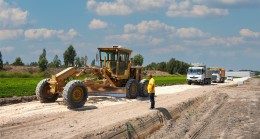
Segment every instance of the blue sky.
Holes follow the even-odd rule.
[[[114,45],[120,45],[135,51],[132,55],[141,54],[144,56],[144,65],[154,62],[168,61],[171,57],[189,63],[203,63],[209,66],[214,66],[223,67],[229,70],[238,70],[243,69],[260,70],[260,0],[144,0],[71,0],[8,0],[0,0],[0,50],[3,56],[3,60],[12,63],[17,56],[21,57],[24,63],[28,63],[37,61],[44,47],[46,49],[49,62],[51,62],[56,53],[62,61],[64,52],[70,44],[76,49],[77,55],[81,57],[87,55],[89,59],[88,63],[94,59],[98,47],[110,47]]]

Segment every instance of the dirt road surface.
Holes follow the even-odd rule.
[[[149,139],[154,139],[163,138],[167,139],[178,138],[188,138],[195,139],[199,138],[206,139],[212,138],[225,139],[260,139],[260,79],[250,79],[246,81],[244,85],[234,86],[228,86],[212,91],[218,94],[207,98],[207,101],[206,101],[196,109],[185,113],[176,121],[172,121],[166,125],[158,131],[153,134],[149,136]]]
[[[234,81],[219,85],[202,86],[196,85],[180,85],[160,87],[156,88],[156,110],[149,110],[150,101],[146,99],[140,98],[132,100],[126,99],[122,96],[94,96],[90,97],[84,107],[76,110],[69,110],[63,104],[61,99],[54,103],[39,103],[39,101],[9,105],[0,107],[0,133],[1,139],[10,138],[115,138],[120,137],[118,133],[123,133],[123,128],[127,127],[127,134],[122,135],[125,137],[143,138],[149,134],[149,138],[246,138],[256,138],[260,136],[260,130],[258,125],[260,125],[260,79],[250,79],[241,84],[246,78],[242,78]],[[135,126],[135,122],[148,123],[151,119],[155,119],[157,115],[164,115],[159,118],[159,124],[154,120],[154,128],[143,128],[142,132],[134,130]],[[144,127],[149,125],[137,123],[138,126]]]

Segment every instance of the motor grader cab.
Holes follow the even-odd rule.
[[[134,99],[138,96],[143,97],[147,97],[148,95],[147,88],[148,80],[142,79],[142,73],[143,67],[139,66],[132,66],[130,58],[132,51],[124,48],[114,46],[111,48],[98,48],[98,52],[97,59],[99,62],[99,66],[95,66],[91,67],[88,66],[80,69],[74,67],[70,67],[66,69],[55,75],[53,75],[51,79],[45,79],[39,82],[36,88],[36,95],[39,100],[43,103],[50,102],[55,102],[60,94],[62,96],[65,104],[70,108],[77,108],[82,107],[85,103],[88,97],[88,92],[97,93],[101,93],[98,91],[103,90],[103,93],[112,93],[109,91],[105,91],[109,88],[124,90],[123,93],[125,93],[127,98]],[[88,74],[91,74],[96,76],[98,80],[75,80],[78,78]]]

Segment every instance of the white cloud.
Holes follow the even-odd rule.
[[[76,37],[77,35],[78,37],[78,34],[76,30],[72,28],[73,29],[70,29],[67,33],[67,35],[71,37],[72,38]]]
[[[68,41],[78,36],[79,35],[77,31],[76,30],[72,28],[73,29],[68,29],[70,30],[66,33],[64,33],[58,34],[58,38],[59,38],[64,41]]]
[[[191,12],[191,16],[197,16],[212,15],[228,15],[229,13],[230,12],[226,9],[214,8],[208,8],[207,6],[203,5],[194,5]]]
[[[155,38],[151,38],[150,43],[152,45],[160,45],[164,40],[165,39]]]
[[[161,54],[159,55],[167,54],[175,52],[188,52],[191,50],[183,46],[179,45],[171,45],[166,47],[161,47],[159,51],[158,52],[158,48],[151,49],[151,52],[154,54]]]
[[[233,4],[237,2],[239,2],[239,0],[217,0],[220,2],[228,4]]]
[[[5,53],[9,53],[13,51],[14,51],[15,48],[10,46],[6,47],[0,48],[0,51],[3,53],[1,54]]]
[[[25,31],[24,34],[26,39],[49,39],[57,37],[58,38],[64,41],[71,39],[72,39],[78,35],[78,34],[75,29],[70,29],[67,33],[62,30],[52,30],[44,28],[39,28],[41,29],[30,29]]]
[[[130,7],[135,11],[142,11],[151,9],[164,7],[168,2],[168,0],[133,0],[127,1],[127,0],[125,1],[129,3],[126,4],[131,5]]]
[[[177,51],[182,52],[180,51],[185,51],[189,50],[189,49],[183,46],[177,45],[173,45],[171,46],[172,50],[173,51]]]
[[[112,35],[108,36],[107,35],[106,40],[110,41],[112,40],[113,42],[122,43],[128,42],[133,43],[131,42],[142,44],[146,44],[155,45],[153,46],[159,45],[164,42],[164,39],[160,38],[155,38],[155,37],[143,34],[133,33],[124,33],[126,34]]]
[[[131,33],[127,34],[112,35],[105,38],[108,40],[116,40],[120,42],[126,42],[134,40],[140,40],[138,41],[143,40],[144,40],[148,37],[146,35]]]
[[[87,4],[87,9],[91,10],[95,9],[97,4],[95,0],[87,0],[86,6]]]
[[[91,29],[99,29],[106,28],[108,25],[109,24],[105,22],[97,19],[94,19],[90,22],[89,27]]]
[[[124,26],[124,32],[128,33],[129,32],[135,31],[136,30],[136,26],[132,24],[127,24],[125,25]]]
[[[168,8],[166,15],[170,17],[198,17],[214,15],[220,16],[224,15],[228,15],[229,13],[228,9],[224,9],[215,7],[208,7],[209,5],[214,6],[215,0],[214,2],[207,0],[184,0],[180,1],[164,0],[130,0],[132,1],[124,0],[117,0],[106,2],[100,2],[93,0],[88,0],[87,2],[87,6],[88,10],[94,11],[99,15],[128,15],[136,12],[140,12],[144,11],[153,12],[157,9],[163,10],[167,8]],[[233,0],[219,0],[218,3],[234,3]],[[245,1],[243,0],[238,0],[241,1]]]
[[[61,34],[65,31],[61,30],[51,30],[44,28],[40,28],[42,29],[32,29],[26,30],[24,34],[26,39],[46,39],[59,35],[57,34]]]
[[[199,3],[203,4],[203,5],[207,4],[208,5],[216,6],[217,5],[222,7],[223,5],[224,7],[231,6],[237,6],[242,7],[255,6],[260,4],[260,1],[258,0],[213,0],[215,1],[211,0],[192,0],[192,2]]]
[[[88,0],[87,3],[87,9],[95,11],[98,15],[128,15],[134,13],[132,12],[144,11],[153,10],[153,9],[165,7],[169,1],[170,0],[115,0],[111,2],[97,2],[94,0]]]
[[[188,0],[183,0],[185,1],[181,1],[178,3],[174,2],[168,7],[168,11],[166,13],[167,16],[172,17],[200,17],[212,15],[228,15],[229,13],[228,9],[214,8],[209,8],[208,6],[204,5],[194,5]]]
[[[144,33],[157,32],[173,32],[175,29],[175,27],[167,25],[168,24],[163,23],[158,20],[152,20],[148,21],[143,21],[136,25],[128,24],[127,23],[124,27],[124,30],[126,33],[131,32],[136,32],[146,34]]]
[[[15,30],[0,30],[0,40],[13,39],[19,36],[23,35],[23,30],[22,29],[19,29]]]
[[[124,0],[117,0],[114,2],[98,2],[98,3],[93,0],[89,0],[87,3],[87,8],[91,10],[95,10],[96,13],[100,15],[126,15],[132,13],[131,9],[126,5],[125,6]]]
[[[19,8],[15,8],[8,5],[4,0],[0,0],[0,26],[5,27],[3,28],[10,27],[18,27],[26,24],[26,20],[29,13],[28,11],[24,11]]]
[[[256,38],[260,36],[260,32],[254,32],[248,29],[241,29],[240,31],[240,35],[244,37],[255,37]]]
[[[217,0],[217,2],[222,3],[228,5],[233,5],[244,4],[248,5],[249,4],[260,4],[260,1],[258,0]]]
[[[175,27],[171,26],[161,22],[158,20],[152,20],[148,21],[142,21],[139,23],[135,25],[131,24],[126,24],[124,27],[124,34],[114,35],[109,36],[105,39],[110,40],[114,40],[122,42],[133,42],[137,43],[137,42],[142,44],[159,45],[163,43],[164,43],[164,38],[159,38],[163,35],[167,36],[170,34],[174,33],[175,29]]]
[[[244,44],[245,42],[245,40],[241,37],[229,37],[225,38],[219,37],[211,37],[206,39],[200,40],[185,40],[184,42],[189,45],[204,46],[223,46],[228,47]]]
[[[154,46],[159,45],[166,45],[173,42],[173,40],[182,41],[182,39],[195,38],[208,38],[210,35],[207,33],[205,33],[199,29],[193,27],[185,28],[176,28],[173,26],[164,23],[159,21],[160,20],[150,20],[148,21],[144,20],[139,23],[135,24],[126,24],[124,27],[124,33],[122,34],[115,35],[111,35],[107,37],[106,38],[107,41],[111,41],[124,42],[134,43],[140,45],[146,44],[145,45],[149,44]],[[180,50],[181,47],[177,47],[177,45],[176,44],[174,49]]]
[[[225,8],[220,7],[235,6],[241,6],[250,5],[254,6],[260,4],[260,0],[214,0],[216,1],[208,0],[114,0],[103,2],[96,0],[87,0],[86,6],[88,10],[93,11],[99,15],[107,16],[112,15],[117,15],[121,16],[139,12],[149,12],[153,13],[154,11],[159,10],[163,11],[163,10],[168,8],[166,15],[170,17],[198,17],[215,15],[220,16],[224,16],[229,14],[229,10]]]
[[[205,33],[200,30],[196,28],[191,27],[189,28],[181,28],[177,29],[176,34],[178,37],[183,38],[187,38],[202,37],[206,37],[210,35],[206,33]]]
[[[142,21],[136,25],[130,24],[126,24],[124,27],[124,32],[127,33],[138,33],[150,35],[154,35],[155,36],[159,34],[163,34],[172,38],[176,37],[185,38],[197,38],[206,37],[210,35],[198,29],[193,27],[185,28],[181,28],[177,29],[173,26],[168,25],[159,21],[160,20],[151,20],[149,21]]]

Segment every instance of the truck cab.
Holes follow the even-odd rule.
[[[225,77],[225,70],[222,68],[210,68],[210,69],[212,72],[212,82],[223,83],[224,83]]]

